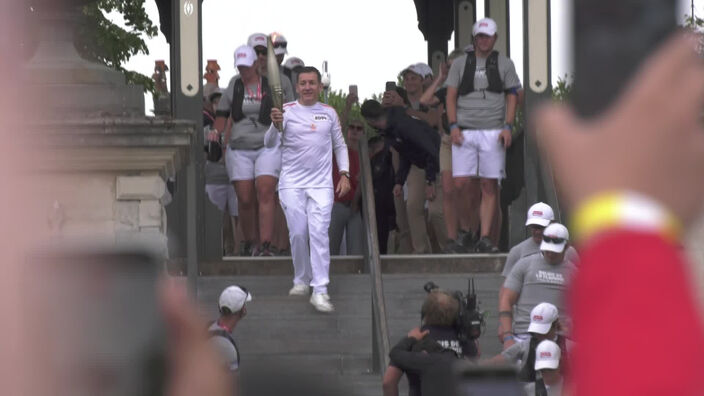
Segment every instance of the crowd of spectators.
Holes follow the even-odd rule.
[[[360,106],[356,91],[349,91],[344,108],[338,110],[349,152],[351,168],[351,190],[345,197],[336,197],[329,231],[331,255],[362,254],[364,237],[361,198],[360,160],[371,164],[380,253],[387,254],[467,253],[471,252],[494,253],[499,252],[501,213],[499,198],[501,180],[506,177],[505,162],[506,150],[517,135],[513,128],[521,87],[512,60],[494,50],[498,32],[493,20],[485,17],[474,25],[472,46],[451,53],[435,74],[428,64],[418,62],[401,69],[399,76],[390,76],[390,80],[398,79],[399,85],[388,83],[380,101],[367,100]],[[267,35],[255,32],[235,52],[235,65],[238,72],[224,89],[219,88],[216,62],[208,62],[204,95],[204,125],[208,145],[219,139],[223,152],[216,161],[208,160],[205,167],[208,197],[224,214],[223,246],[225,255],[266,256],[290,254],[287,225],[280,206],[277,188],[281,164],[281,149],[263,147],[263,136],[271,121],[267,112],[272,104],[267,79]],[[296,100],[295,85],[298,73],[305,64],[299,57],[287,57],[288,43],[282,34],[271,33],[274,51],[280,66],[284,103]],[[365,131],[369,138],[369,158],[361,158],[358,149],[360,138]],[[334,168],[331,178],[339,177]]]

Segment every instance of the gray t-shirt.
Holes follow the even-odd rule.
[[[530,346],[530,339],[526,340],[520,341],[505,350],[500,353],[505,358],[508,363],[513,364],[518,364],[525,361],[527,359]]]
[[[230,181],[224,162],[212,162],[206,160],[204,166],[205,184],[210,185],[229,185]]]
[[[497,93],[486,90],[489,86],[485,64],[487,59],[477,57],[476,68],[474,79],[474,90],[466,95],[458,95],[457,104],[457,123],[463,128],[479,130],[484,129],[499,129],[505,124],[505,109],[506,101],[504,93]],[[520,88],[521,83],[516,73],[514,63],[508,58],[499,53],[498,60],[498,67],[504,90]],[[445,86],[459,88],[464,71],[467,53],[454,60],[450,69]]]
[[[540,252],[540,243],[535,243],[531,236],[527,238],[527,239],[516,245],[509,251],[502,273],[502,277],[507,277],[513,267],[518,260],[524,257],[535,254]],[[571,246],[569,246],[566,253],[566,259],[576,265],[579,261],[579,256],[576,250]]]
[[[293,83],[289,77],[284,73],[283,66],[280,66],[280,75],[283,93],[283,103],[287,103],[293,101],[297,98]]]
[[[506,279],[503,286],[508,289],[515,291],[519,296],[514,308],[513,329],[514,333],[526,333],[530,322],[530,312],[538,303],[547,302],[555,305],[558,309],[562,323],[569,323],[569,315],[565,301],[565,292],[568,284],[576,272],[576,265],[566,260],[557,265],[548,264],[541,254],[535,254],[521,259],[516,263]]]
[[[210,161],[205,160],[204,168],[205,184],[218,185],[225,185],[230,184],[229,177],[223,160],[215,163]],[[211,130],[210,126],[204,126],[204,142],[206,142],[206,148],[208,143],[207,136]]]
[[[239,150],[256,150],[263,147],[264,136],[270,125],[261,124],[258,119],[261,105],[261,98],[263,91],[263,87],[259,84],[252,84],[245,87],[242,108],[244,117],[241,121],[233,122],[229,144],[232,149]],[[233,102],[235,82],[241,77],[236,75],[230,81],[218,104],[217,110],[230,112]]]
[[[239,369],[238,358],[238,352],[232,342],[226,338],[218,335],[210,337],[210,341],[214,346],[227,369],[231,371],[235,371]],[[209,331],[221,329],[215,321],[210,327]]]

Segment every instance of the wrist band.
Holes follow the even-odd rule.
[[[508,334],[503,336],[502,340],[505,342],[509,340],[514,340],[514,335],[511,333]]]
[[[653,199],[634,192],[623,191],[602,193],[588,199],[578,206],[573,218],[572,227],[576,235],[576,239],[585,240],[600,232],[615,228],[622,228],[654,232],[658,233],[671,240],[678,240],[682,230],[682,224],[669,211]]]
[[[512,311],[500,311],[498,314],[499,317],[503,316],[507,316],[512,317]]]
[[[459,128],[459,125],[456,123],[452,123],[449,125],[449,129],[451,130],[455,128]]]

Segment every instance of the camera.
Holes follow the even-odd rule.
[[[479,338],[485,325],[484,317],[485,313],[479,309],[475,286],[473,277],[468,280],[468,287],[466,295],[459,291],[451,293],[459,302],[459,307],[458,316],[455,322],[455,326],[458,337],[461,341],[472,341]],[[439,288],[434,282],[430,281],[423,286],[427,294]]]

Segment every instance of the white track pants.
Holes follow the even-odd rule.
[[[332,188],[294,188],[279,190],[279,198],[287,221],[294,269],[294,284],[312,285],[315,293],[327,293],[327,287],[329,280],[330,255],[329,250],[329,228],[334,197]]]

